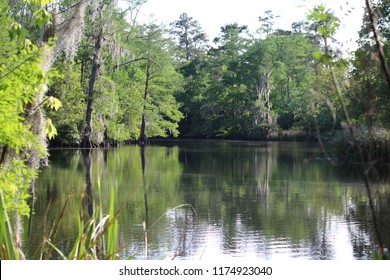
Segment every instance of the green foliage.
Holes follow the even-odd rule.
[[[85,123],[85,115],[88,99],[92,98],[92,144],[96,146],[110,144],[117,144],[121,142],[134,140],[139,138],[142,114],[146,116],[147,128],[146,132],[148,137],[165,137],[171,135],[178,136],[178,123],[182,117],[175,95],[181,88],[181,77],[173,66],[174,62],[172,56],[173,46],[172,41],[166,38],[167,32],[156,25],[146,26],[135,25],[127,23],[124,18],[125,14],[118,11],[112,5],[109,9],[113,12],[109,28],[119,31],[114,35],[105,33],[107,28],[106,9],[98,21],[93,21],[91,16],[86,17],[86,28],[74,62],[61,59],[56,63],[62,78],[56,78],[51,86],[52,95],[62,101],[63,107],[59,113],[49,113],[49,117],[56,123],[58,137],[51,142],[55,145],[80,145],[83,138]],[[93,93],[90,97],[86,94],[89,87],[92,68],[91,58],[95,53],[96,33],[99,27],[103,27],[103,32],[107,38],[100,49],[102,60],[99,64],[99,71],[97,77],[94,81]],[[150,76],[146,78],[147,62],[150,62]],[[148,79],[147,97],[144,101],[146,79]]]
[[[39,52],[38,48],[30,44],[28,48],[21,50],[20,54],[12,56],[9,63],[14,66],[11,69],[2,64],[0,71],[0,143],[13,149],[18,153],[24,147],[31,145],[30,143],[34,141],[33,136],[28,127],[23,124],[24,118],[23,113],[25,112],[26,106],[32,103],[38,90],[42,89],[46,81],[38,62]],[[23,134],[26,137],[18,137]]]
[[[12,23],[9,29],[9,36],[11,40],[13,40],[17,38],[22,37],[22,28],[21,24],[20,24],[16,22]]]
[[[6,150],[13,151],[17,154],[24,150],[33,146],[41,150],[41,156],[44,156],[44,150],[38,143],[37,136],[30,131],[29,126],[25,122],[25,114],[27,106],[32,106],[38,91],[40,91],[45,87],[47,80],[39,64],[39,49],[35,46],[29,43],[28,48],[21,50],[19,54],[11,57],[9,62],[13,67],[9,68],[2,65],[0,69],[0,146],[5,153]],[[23,160],[7,160],[1,163],[0,181],[0,185],[4,193],[5,200],[9,211],[18,210],[21,215],[28,215],[28,208],[25,200],[27,196],[26,194],[31,179],[35,177],[36,173],[31,170]],[[42,108],[33,108],[33,110],[39,110]]]
[[[143,77],[144,79],[144,74],[139,65],[133,64],[118,69],[113,75],[113,79],[116,85],[116,91],[119,108],[116,117],[118,122],[108,127],[109,134],[115,139],[122,141],[133,140],[138,138],[140,131],[139,124],[141,123],[142,105],[142,91],[144,84]]]
[[[25,2],[34,4],[35,5],[40,6],[44,6],[53,2],[53,0],[24,0]]]
[[[13,1],[9,1],[9,13],[13,20],[12,24],[10,29],[6,28],[9,32],[11,39],[18,39],[22,42],[27,38],[36,44],[42,37],[43,31],[43,27],[51,26],[52,22],[52,16],[50,11],[53,0],[15,0]]]
[[[52,139],[57,135],[57,130],[53,124],[51,119],[47,119],[46,124],[46,132],[50,141]]]
[[[116,259],[118,240],[118,218],[117,220],[118,215],[115,212],[115,193],[114,189],[111,189],[110,200],[110,206],[109,215],[111,218],[111,222],[107,232],[107,238],[108,242],[107,247],[107,251],[108,259]]]
[[[165,63],[164,67],[160,68],[157,76],[154,77],[150,86],[150,94],[148,101],[146,112],[146,116],[148,121],[147,132],[147,137],[166,137],[171,135],[175,137],[179,135],[178,124],[184,115],[179,111],[179,106],[173,94],[181,89],[181,75],[178,74],[171,65]]]
[[[35,20],[35,23],[37,27],[42,28],[44,25],[49,24],[49,25],[51,24],[52,16],[46,9],[41,9],[37,11],[36,11],[33,16]],[[51,2],[50,0],[49,2]]]
[[[74,242],[72,247],[69,253],[64,252],[53,243],[55,240],[55,235],[50,236],[44,240],[42,246],[38,251],[40,254],[39,259],[49,259],[53,256],[51,252],[53,248],[61,258],[65,260],[100,260],[109,259],[113,260],[117,258],[117,248],[118,222],[119,212],[114,213],[114,201],[111,197],[110,204],[110,214],[99,218],[99,211],[96,211],[95,215],[85,221],[83,215],[78,216],[78,236]],[[67,202],[62,210],[57,222],[53,227],[53,232],[56,234],[64,217],[64,212],[67,206]]]
[[[184,75],[187,76],[194,74],[194,70],[197,70],[192,67],[195,65],[190,66],[191,62],[198,61],[202,54],[205,50],[207,46],[207,35],[202,29],[198,21],[195,20],[187,14],[184,13],[180,15],[179,19],[174,22],[170,24],[172,28],[171,33],[176,37],[177,41],[177,50],[176,57],[180,60],[181,64],[181,69]]]
[[[323,5],[318,5],[320,6],[315,6],[310,12],[309,10],[309,15],[307,17],[308,20],[314,22],[313,27],[313,29],[317,32],[324,38],[331,38],[336,32],[340,25],[340,20],[336,17],[334,15],[330,10],[326,10],[325,6]]]
[[[104,76],[100,76],[96,83],[96,87],[94,107],[94,112],[93,125],[94,129],[93,134],[93,140],[95,144],[100,144],[104,141],[104,137],[105,130],[109,128],[107,137],[112,140],[120,142],[129,139],[123,139],[119,131],[115,131],[115,127],[118,122],[118,118],[119,104],[118,97],[116,91],[116,86],[114,82],[108,77]]]
[[[6,211],[16,211],[21,215],[29,215],[29,209],[27,202],[31,180],[36,177],[37,171],[27,164],[31,157],[28,150],[33,148],[38,151],[40,157],[45,157],[45,147],[41,146],[38,136],[31,131],[31,125],[26,121],[27,117],[26,114],[33,114],[38,110],[43,110],[43,103],[35,104],[38,94],[47,90],[47,84],[51,74],[45,73],[41,67],[41,60],[42,50],[26,38],[20,47],[10,38],[6,39],[3,32],[1,39],[4,46],[10,47],[13,46],[17,49],[10,52],[7,56],[1,57],[0,64],[0,147],[1,151],[0,172],[0,186],[4,198]],[[4,26],[11,21],[4,13],[8,7],[1,1],[1,18],[2,29],[7,30],[8,26]],[[10,33],[18,36],[22,34],[19,24],[11,24]],[[55,136],[55,128],[49,119],[47,125],[47,131],[50,137]],[[49,105],[56,109],[60,106],[59,100],[52,98],[48,98]]]
[[[62,62],[58,61],[55,66],[60,75],[53,77],[50,86],[50,92],[51,96],[48,101],[52,100],[49,105],[54,109],[60,105],[59,100],[61,100],[61,109],[57,111],[51,110],[47,111],[47,115],[55,125],[57,132],[57,137],[51,139],[53,143],[67,145],[74,145],[80,144],[82,135],[83,124],[85,116],[85,96],[80,83],[81,78],[79,68],[69,62]]]
[[[141,120],[143,115],[146,124],[145,133],[147,138],[152,137],[159,137],[176,136],[179,134],[178,125],[183,116],[179,109],[179,105],[175,97],[176,93],[182,89],[182,77],[175,69],[172,55],[173,49],[171,40],[164,37],[165,30],[153,24],[149,26],[141,27],[134,31],[136,37],[132,43],[133,50],[140,59],[132,65],[124,66],[132,70],[133,76],[125,79],[130,79],[126,83],[130,89],[126,91],[133,96],[132,104],[136,106],[130,109],[134,110],[134,118]],[[121,110],[130,111],[128,107]],[[136,125],[141,127],[141,121]],[[124,99],[129,99],[125,96],[120,97]],[[117,74],[114,75],[119,78]]]
[[[365,162],[371,162],[374,158],[377,164],[387,164],[390,160],[390,132],[388,129],[378,128],[373,128],[369,129],[360,127],[354,129],[355,138]],[[330,145],[332,149],[332,154],[339,162],[346,163],[359,163],[360,160],[356,148],[351,143],[351,138],[350,133],[346,128],[341,130],[337,131],[336,135],[330,140]]]
[[[19,255],[16,244],[14,236],[10,219],[8,213],[3,195],[2,189],[0,187],[0,244],[2,245],[2,249],[1,260],[19,260]]]
[[[273,30],[273,27],[275,18],[277,18],[280,16],[274,16],[273,12],[270,10],[268,10],[264,12],[264,16],[258,18],[260,23],[261,23],[261,26],[258,31],[260,33],[264,33],[268,36]]]
[[[10,9],[8,5],[7,0],[0,0],[0,27],[1,25],[0,32],[0,65],[4,64],[10,56],[16,53],[16,43],[13,41],[8,38],[14,33],[10,31],[15,28],[15,27],[14,28],[15,23],[13,23],[11,18],[9,15],[9,9]],[[17,29],[19,27],[17,26],[16,26]]]
[[[4,164],[0,170],[0,180],[1,188],[4,199],[6,209],[10,212],[13,211],[17,211],[20,215],[29,216],[30,210],[27,200],[30,196],[29,191],[31,180],[36,177],[37,171],[32,168],[29,168],[24,161],[15,159],[14,159],[9,164]]]
[[[350,94],[354,97],[351,99],[349,109],[351,113],[351,117],[363,126],[367,127],[369,126],[389,128],[390,120],[390,112],[389,107],[390,101],[389,88],[386,82],[378,57],[378,50],[372,39],[372,25],[366,10],[363,19],[363,24],[359,34],[359,48],[354,52],[353,66],[351,76],[355,82],[352,85]],[[388,20],[390,12],[390,3],[387,1],[378,1],[372,3],[372,7],[376,13],[377,28],[381,35],[381,40],[383,44],[385,59],[388,65],[390,58],[389,46],[390,36],[388,25]]]
[[[2,259],[20,259],[19,247],[16,243],[9,215],[16,212],[19,216],[27,216],[31,213],[27,202],[30,197],[31,181],[37,177],[37,170],[29,165],[31,155],[27,152],[33,148],[38,151],[40,157],[45,156],[45,147],[41,146],[38,136],[31,131],[31,127],[26,120],[28,113],[32,114],[38,110],[43,110],[42,104],[35,104],[39,92],[46,92],[49,75],[41,69],[41,50],[29,40],[21,37],[26,35],[20,24],[12,22],[6,13],[9,8],[5,2],[1,0],[0,5],[1,30],[0,37],[2,48],[0,59],[0,148],[1,152],[0,167],[0,221],[1,227],[0,240],[2,248]],[[48,98],[55,110],[60,106],[60,101]],[[50,123],[49,137],[56,133],[54,126]],[[24,43],[18,46],[17,38]],[[10,32],[6,35],[6,30]]]
[[[181,125],[191,125],[191,129],[184,128],[188,136],[240,138],[264,138],[271,132],[276,132],[278,126],[287,129],[294,127],[302,129],[306,128],[312,117],[309,108],[311,96],[310,90],[314,82],[312,75],[313,63],[311,57],[314,48],[309,39],[301,33],[281,32],[270,34],[265,39],[253,39],[249,40],[244,36],[247,28],[234,25],[223,26],[221,34],[215,41],[219,47],[210,50],[199,64],[195,74],[185,79],[186,83],[183,92],[179,94],[180,101],[184,102],[183,111],[187,116],[186,122]]]

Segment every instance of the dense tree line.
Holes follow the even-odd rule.
[[[179,19],[167,26],[155,23],[139,24],[134,17],[130,23],[125,12],[107,1],[103,1],[100,15],[92,6],[86,12],[86,27],[73,59],[64,56],[57,59],[56,67],[61,75],[54,80],[50,88],[53,95],[63,102],[63,109],[48,114],[57,128],[58,136],[52,140],[52,145],[95,146],[110,145],[128,141],[146,143],[148,138],[173,136],[207,138],[263,139],[278,139],[292,131],[305,138],[317,137],[317,131],[326,135],[340,129],[345,121],[329,69],[330,63],[342,87],[342,94],[354,123],[364,126],[376,124],[384,128],[388,122],[386,84],[381,70],[374,55],[367,56],[367,52],[375,53],[371,38],[369,18],[364,19],[360,37],[360,45],[353,59],[348,61],[342,58],[341,49],[332,38],[341,21],[321,5],[310,12],[318,15],[293,24],[291,30],[274,29],[273,21],[275,17],[270,10],[259,16],[259,29],[251,35],[246,27],[233,23],[221,27],[220,35],[211,41],[198,22],[187,14],[180,15]],[[379,26],[382,36],[382,44],[386,39],[386,21],[380,19]],[[142,1],[132,1],[131,14],[135,15],[142,6]],[[368,76],[375,80],[369,88],[365,79]],[[385,9],[386,3],[378,3],[375,9]],[[332,22],[332,30],[324,31],[328,22]],[[383,88],[376,93],[370,88]],[[387,17],[384,10],[381,15]]]

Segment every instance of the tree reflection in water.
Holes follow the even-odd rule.
[[[50,167],[42,170],[37,186],[38,198],[46,195],[47,186],[56,186],[60,206],[61,198],[73,194],[71,205],[61,229],[63,247],[75,237],[74,227],[80,207],[79,203],[83,185],[91,183],[88,193],[92,197],[92,190],[99,175],[101,186],[103,211],[108,212],[111,187],[115,189],[116,197],[115,205],[126,204],[120,216],[119,229],[121,242],[127,245],[122,254],[122,258],[157,259],[165,258],[188,259],[201,259],[231,257],[246,257],[262,259],[297,258],[308,259],[372,259],[376,250],[376,243],[369,214],[366,191],[357,173],[352,169],[332,165],[321,157],[321,150],[315,144],[211,141],[163,141],[145,148],[131,146],[110,150],[93,150],[84,157],[78,150],[67,150],[52,154]],[[374,183],[375,205],[385,245],[389,249],[390,184],[388,178],[382,178]],[[45,212],[46,202],[38,199],[36,207],[33,227],[39,230],[39,221]],[[197,220],[189,207],[174,208],[183,204],[194,206],[197,216]],[[54,209],[46,219],[54,220],[59,210]],[[145,244],[147,244],[147,254],[145,257]]]

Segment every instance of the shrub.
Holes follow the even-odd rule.
[[[355,127],[354,132],[357,147],[354,147],[353,140],[348,129],[345,128],[336,132],[335,136],[329,141],[331,148],[331,153],[338,161],[345,163],[358,163],[360,160],[360,152],[365,162],[373,162],[377,164],[390,163],[390,131],[383,128],[375,128]]]

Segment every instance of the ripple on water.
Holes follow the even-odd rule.
[[[251,258],[267,260],[292,259],[333,259],[337,260],[368,259],[372,250],[369,246],[371,237],[366,232],[361,230],[361,223],[347,219],[345,217],[328,214],[326,218],[317,221],[317,229],[312,236],[304,236],[299,239],[293,239],[291,233],[278,226],[280,232],[276,234],[256,229],[251,229],[237,218],[235,226],[230,228],[222,222],[218,223],[211,223],[206,219],[194,219],[185,211],[167,211],[166,217],[160,220],[158,225],[149,230],[148,254],[144,255],[144,242],[134,242],[130,251],[138,251],[137,259],[182,259],[205,260],[240,258]],[[141,226],[138,226],[136,235],[142,235],[143,231]],[[363,251],[361,255],[356,255],[356,251]],[[359,245],[363,250],[355,250]]]
[[[196,234],[193,239],[187,257],[178,257],[182,259],[215,260],[216,259],[243,258],[270,259],[301,258],[306,259],[310,258],[308,250],[300,243],[296,244],[286,237],[282,237],[274,238],[266,237],[262,231],[240,231],[236,232],[234,237],[230,238],[221,226],[217,225],[198,225],[195,230]]]

